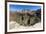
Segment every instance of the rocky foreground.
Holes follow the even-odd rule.
[[[9,29],[8,32],[13,32],[24,31],[29,31],[38,30],[42,30],[43,27],[42,26],[40,22],[35,24],[36,25],[30,26],[22,26],[14,21],[11,21],[9,25]]]

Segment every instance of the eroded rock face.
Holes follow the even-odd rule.
[[[41,21],[41,10],[36,10],[38,11],[34,11],[30,12],[32,11],[27,12],[29,11],[24,12],[26,11],[22,12],[18,12],[12,13],[12,15],[10,17],[10,21],[15,21],[21,25],[26,26],[30,26],[35,24]]]
[[[26,13],[22,14],[20,13],[16,13],[16,22],[20,24],[21,25],[25,26],[29,26],[34,25],[34,24],[39,22],[40,20],[40,18],[34,15],[32,15],[28,13],[24,14]]]

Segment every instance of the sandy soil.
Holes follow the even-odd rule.
[[[40,22],[32,26],[27,26],[27,27],[19,25],[19,24],[14,21],[12,21],[10,22],[8,28],[9,26],[8,32],[12,32],[23,31],[29,31],[38,30],[42,30],[44,28],[42,27]]]

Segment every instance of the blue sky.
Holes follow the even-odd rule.
[[[41,8],[41,6],[37,6],[27,5],[16,5],[10,4],[9,8],[10,6],[10,11],[14,11],[13,12],[17,10],[28,9],[32,10],[36,10]]]

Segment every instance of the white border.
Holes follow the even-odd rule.
[[[7,2],[7,18],[8,16],[7,21],[7,32],[11,32],[9,29],[9,6],[10,4],[19,5],[30,5],[37,6],[41,6],[41,12],[42,10],[41,15],[42,13],[41,18],[41,29],[35,29],[38,30],[43,30],[43,5],[41,4],[35,4],[29,3],[31,4],[27,3],[19,3],[11,2]],[[33,28],[33,30],[34,30],[34,29]]]

